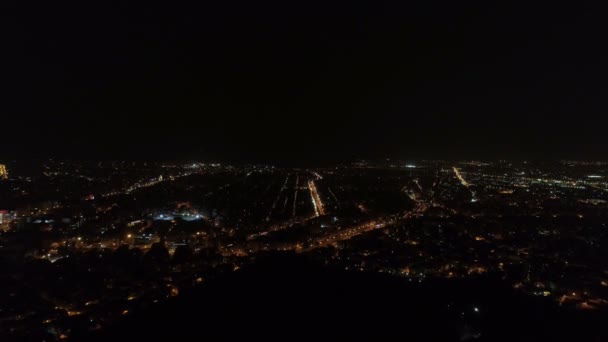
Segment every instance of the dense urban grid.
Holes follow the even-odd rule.
[[[608,305],[608,163],[573,161],[549,162],[402,160],[363,161],[320,168],[280,168],[267,165],[227,165],[222,163],[86,162],[48,160],[35,162],[6,161],[0,167],[0,256],[3,270],[0,274],[0,335],[11,339],[73,340],[114,326],[137,311],[179,297],[183,292],[247,268],[261,255],[269,253],[291,253],[305,256],[339,272],[381,273],[413,284],[447,278],[451,281],[495,275],[520,294],[542,300],[561,309],[602,312]],[[472,302],[467,310],[482,315],[484,308]],[[481,333],[473,331],[464,337],[476,338]]]

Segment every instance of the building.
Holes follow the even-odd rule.
[[[5,180],[9,179],[8,178],[8,172],[5,165],[4,164],[0,164],[0,179]]]
[[[0,231],[6,231],[9,229],[13,216],[9,211],[4,210],[0,210]]]

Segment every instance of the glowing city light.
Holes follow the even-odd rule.
[[[325,211],[324,206],[318,194],[314,181],[310,180],[309,179],[308,184],[309,190],[311,195],[313,207],[314,207],[315,215],[317,217],[323,215],[325,215]]]

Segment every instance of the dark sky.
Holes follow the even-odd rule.
[[[353,157],[456,158],[607,158],[608,56],[605,11],[573,2],[568,6],[505,1],[287,1],[200,1],[196,6],[171,3],[136,5],[126,1],[74,2],[41,1],[37,6],[20,1],[5,7],[0,24],[2,47],[0,158],[17,157],[126,158],[130,159],[169,158],[248,160],[300,163],[348,159]]]

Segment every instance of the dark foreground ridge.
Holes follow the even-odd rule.
[[[89,336],[86,340],[103,341],[123,340],[154,341],[187,341],[248,339],[254,341],[306,339],[325,340],[329,338],[379,340],[398,338],[404,340],[450,341],[474,340],[479,341],[607,341],[607,329],[601,325],[608,316],[602,311],[575,311],[556,307],[554,303],[541,298],[532,298],[516,293],[497,278],[490,276],[468,280],[447,280],[413,283],[377,274],[350,272],[328,268],[300,256],[280,254],[262,257],[256,264],[208,283],[204,286],[181,295],[175,301],[154,305],[144,311],[136,312],[114,327],[95,336]]]

